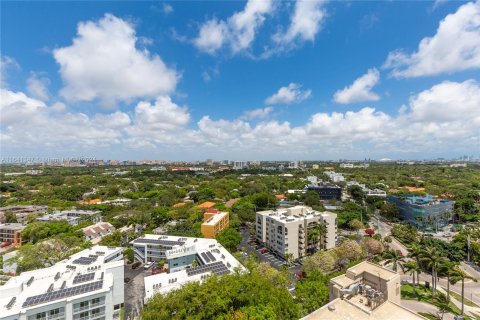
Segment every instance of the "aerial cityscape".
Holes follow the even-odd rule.
[[[159,1],[6,1],[0,3],[0,320],[160,320],[164,319],[225,320],[480,320],[480,1],[327,1],[323,0]]]

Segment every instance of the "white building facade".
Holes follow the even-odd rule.
[[[289,208],[257,212],[256,217],[256,239],[272,251],[285,258],[290,253],[294,260],[305,256],[310,252],[322,249],[330,249],[335,247],[337,239],[337,233],[336,214],[329,212],[318,212],[307,206],[297,206]],[[319,225],[325,225],[326,233],[318,239],[309,239],[308,234],[312,229],[321,227]]]
[[[107,320],[120,319],[120,311],[124,301],[124,273],[123,248],[95,246],[89,249],[84,250],[48,268],[24,272],[20,275],[9,279],[7,283],[0,287],[0,313],[3,320],[32,320],[36,319],[49,320]]]

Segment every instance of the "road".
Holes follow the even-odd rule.
[[[372,227],[376,227],[376,232],[380,234],[382,238],[391,234],[391,231],[392,227],[388,224],[382,221],[381,220],[378,216],[373,216],[371,219],[371,225]],[[390,247],[394,250],[398,250],[403,254],[401,255],[407,256],[408,252],[408,249],[396,239],[392,237],[392,243],[390,243]]]
[[[465,297],[472,301],[478,305],[480,305],[480,284],[476,282],[470,280],[465,282]],[[381,221],[378,217],[374,216],[371,220],[372,226],[377,226],[377,232],[384,237],[390,235],[392,227],[384,222]],[[396,250],[400,250],[404,256],[408,256],[408,249],[404,246],[397,240],[394,237],[392,240],[391,247]],[[462,266],[465,271],[480,280],[480,272],[476,270],[464,263],[462,263]],[[431,283],[431,275],[424,273],[420,273],[420,282],[423,283],[427,281]],[[450,285],[451,290],[461,295],[461,282],[454,285]],[[439,285],[445,288],[447,287],[447,283],[446,279],[441,278],[439,281]],[[411,276],[406,275],[402,275],[402,280],[406,280],[411,281]]]
[[[436,316],[438,315],[437,311],[438,311],[437,307],[434,306],[430,304],[413,300],[401,300],[401,305],[406,308],[413,311],[418,312],[428,313],[433,315]],[[450,313],[445,313],[444,317],[442,318],[445,320],[452,320],[454,319],[454,315]]]

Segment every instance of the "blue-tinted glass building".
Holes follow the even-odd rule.
[[[401,219],[410,223],[422,229],[440,227],[445,226],[450,221],[453,211],[454,201],[443,199],[437,199],[430,195],[422,196],[409,195],[405,196],[387,195],[387,201],[396,205],[399,209]]]

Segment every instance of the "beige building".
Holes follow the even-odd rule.
[[[330,280],[330,303],[315,311],[301,320],[309,320],[325,319],[334,320],[396,320],[400,319],[405,320],[414,320],[427,319],[405,308],[400,305],[401,293],[400,274],[366,261],[363,262],[348,269],[346,274],[336,277]]]
[[[256,238],[268,248],[285,258],[288,253],[292,254],[294,259],[300,258],[311,252],[322,249],[330,249],[335,247],[337,238],[336,214],[329,212],[318,212],[307,206],[295,206],[295,207],[257,212],[256,217]],[[311,230],[320,226],[322,223],[326,226],[326,234],[317,239],[309,239],[308,235]]]

